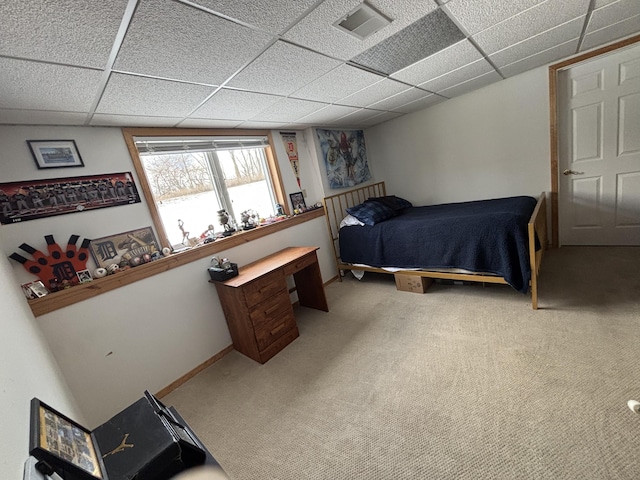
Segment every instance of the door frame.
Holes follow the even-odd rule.
[[[551,232],[552,234],[551,245],[557,248],[559,245],[559,218],[558,214],[559,190],[559,153],[557,87],[559,72],[569,66],[640,42],[640,35],[636,35],[563,61],[549,66],[548,74],[549,84],[549,103],[550,125],[550,154],[551,188],[550,198],[551,210]]]

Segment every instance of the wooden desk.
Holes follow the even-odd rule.
[[[240,275],[223,282],[214,282],[226,319],[235,349],[259,363],[264,363],[299,336],[285,277],[293,274],[300,305],[321,310],[328,311],[327,303],[316,252],[319,247],[289,247],[238,269]]]

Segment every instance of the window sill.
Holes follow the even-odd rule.
[[[239,232],[229,237],[182,252],[121,272],[83,284],[77,285],[65,290],[54,292],[39,299],[27,300],[35,317],[43,315],[135,282],[209,256],[221,251],[240,245],[299,224],[306,222],[324,215],[324,209],[320,208],[268,225],[262,226],[252,230]]]

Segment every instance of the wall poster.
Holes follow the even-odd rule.
[[[318,137],[322,156],[325,162],[329,187],[333,188],[350,187],[364,182],[371,179],[367,160],[364,136],[363,130],[328,130],[316,129]]]
[[[11,224],[46,217],[134,203],[141,201],[131,173],[130,172],[107,174],[2,183],[0,183],[0,224]]]

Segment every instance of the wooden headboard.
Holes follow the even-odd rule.
[[[384,182],[378,182],[330,196],[324,197],[324,206],[328,229],[330,234],[334,251],[336,262],[339,263],[340,256],[339,249],[339,225],[341,221],[347,214],[346,209],[362,203],[369,198],[382,196],[386,196],[386,190]]]

